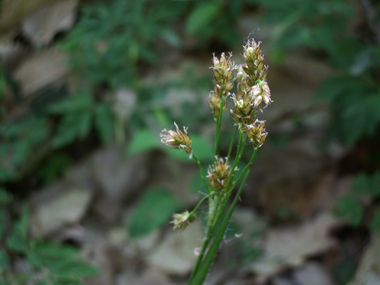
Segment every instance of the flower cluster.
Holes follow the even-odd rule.
[[[267,132],[265,132],[265,121],[259,121],[256,117],[257,111],[267,107],[272,102],[271,93],[266,78],[268,67],[264,63],[264,57],[261,52],[260,42],[256,43],[252,38],[244,47],[243,56],[245,63],[238,67],[231,61],[232,53],[227,56],[223,53],[219,59],[213,54],[213,66],[212,66],[214,81],[214,87],[209,96],[209,105],[212,110],[215,119],[217,123],[215,146],[215,154],[217,154],[221,123],[223,114],[226,108],[226,101],[230,96],[235,106],[230,111],[230,115],[235,124],[240,129],[240,138],[238,148],[239,153],[236,157],[234,163],[230,166],[229,159],[232,148],[232,143],[228,155],[225,159],[216,156],[213,164],[209,166],[207,176],[208,180],[208,184],[203,175],[203,169],[201,163],[195,155],[193,157],[192,142],[187,132],[187,128],[183,127],[183,133],[179,128],[175,122],[176,131],[164,129],[161,135],[161,142],[175,149],[183,149],[192,158],[197,162],[200,167],[201,177],[208,191],[208,195],[203,198],[194,211],[190,213],[186,211],[182,213],[173,215],[173,219],[174,229],[184,229],[196,218],[194,213],[204,199],[209,199],[209,221],[213,222],[216,207],[215,203],[224,197],[228,200],[229,195],[222,191],[236,184],[234,175],[244,150],[243,135],[249,140],[255,150],[262,146],[267,136]],[[233,88],[235,79],[237,83],[237,91],[235,95],[230,93]],[[256,150],[251,159],[255,158]],[[248,174],[247,166],[245,168]]]
[[[223,158],[218,158],[216,155],[214,163],[212,166],[209,166],[207,178],[208,178],[211,189],[218,191],[223,190],[225,187],[229,176],[231,172],[231,167],[228,162],[228,159],[223,160]]]
[[[161,142],[175,149],[184,149],[187,154],[189,154],[190,158],[192,157],[192,150],[191,146],[192,142],[191,139],[187,133],[187,128],[184,127],[184,133],[181,131],[176,123],[174,123],[175,127],[176,127],[176,131],[168,130],[164,129],[160,135],[161,138],[162,136]]]
[[[257,121],[256,117],[256,113],[259,108],[262,112],[262,106],[267,107],[272,101],[269,87],[266,81],[266,76],[268,68],[264,63],[264,57],[261,52],[260,42],[256,43],[253,39],[244,46],[243,59],[244,57],[245,62],[238,70],[236,78],[238,82],[238,87],[237,94],[233,94],[232,97],[234,104],[234,108],[230,111],[230,115],[235,124],[239,126],[240,130],[246,133],[255,148],[261,146],[265,140],[266,136],[264,125],[264,121],[260,122],[258,127],[256,125]],[[246,132],[251,129],[250,133]]]
[[[213,57],[213,64],[214,64],[211,68],[213,69],[214,85],[214,90],[210,92],[209,99],[209,104],[215,118],[219,117],[221,111],[224,112],[226,107],[225,106],[224,101],[230,93],[234,86],[234,72],[236,68],[235,64],[231,60],[232,54],[230,53],[228,58],[223,52],[219,60],[214,54]],[[222,104],[223,106],[222,111],[221,108]]]

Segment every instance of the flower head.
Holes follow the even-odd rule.
[[[176,127],[176,131],[168,130],[164,129],[160,135],[161,138],[162,136],[161,142],[173,148],[178,149],[184,149],[186,153],[190,155],[191,158],[192,154],[192,150],[191,146],[192,142],[190,138],[187,133],[187,128],[184,127],[184,133],[181,131],[176,123],[174,123],[175,127]]]
[[[250,125],[246,125],[243,129],[250,141],[253,145],[255,149],[261,147],[265,140],[268,133],[266,132],[265,131],[265,121],[261,121],[257,120],[252,124]]]
[[[265,104],[264,108],[265,108],[272,102],[271,95],[268,83],[266,81],[262,81],[257,84],[251,87],[249,91],[255,107],[258,108],[262,105]]]
[[[247,45],[243,46],[244,49],[243,56],[246,63],[243,67],[244,70],[249,76],[250,85],[252,86],[257,80],[265,80],[268,67],[264,65],[264,57],[261,52],[261,42],[256,43],[253,38],[250,42],[248,39]]]
[[[209,98],[209,105],[212,110],[214,117],[215,118],[219,118],[220,113],[221,109],[221,102],[222,102],[220,98],[219,97],[215,95],[215,92],[211,91]],[[224,104],[222,112],[224,112],[226,109],[226,104]]]
[[[214,190],[215,190],[219,191],[224,189],[226,185],[229,176],[231,172],[231,167],[228,162],[227,158],[224,162],[223,158],[218,158],[216,155],[215,160],[215,161],[213,165],[209,167],[208,172],[207,179],[208,177],[210,187]]]
[[[195,220],[196,216],[195,214],[192,214],[187,211],[184,212],[179,214],[177,213],[172,216],[173,217],[173,221],[169,222],[174,224],[173,230],[178,229],[176,228],[183,230],[192,222]]]
[[[233,79],[234,71],[236,68],[235,64],[231,61],[232,54],[230,53],[227,57],[223,52],[219,60],[214,54],[212,59],[214,67],[212,66],[214,78],[214,91],[217,96],[222,97],[226,97],[233,88],[234,87],[233,83]]]

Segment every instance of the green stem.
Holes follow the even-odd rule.
[[[254,159],[256,155],[258,149],[255,149],[248,164],[247,164],[243,170],[240,174],[239,176],[235,181],[231,187],[227,192],[227,193],[231,193],[231,192],[234,188],[243,175],[244,173],[250,166]]]
[[[216,129],[215,143],[215,147],[214,156],[217,156],[218,152],[218,146],[219,142],[220,134],[221,123],[223,115],[223,111],[225,100],[225,99],[223,96],[221,102],[220,107],[220,111],[219,118],[217,118]]]
[[[257,149],[255,149],[249,162],[243,170],[239,176],[230,188],[229,190],[225,189],[226,193],[225,199],[223,199],[222,204],[222,206],[220,207],[216,217],[215,222],[213,225],[213,227],[212,231],[216,231],[215,230],[218,224],[218,222],[223,214],[228,202],[233,190],[237,183],[240,179],[244,173],[248,168],[254,159],[256,155],[257,151]],[[225,185],[229,185],[229,182],[228,184]]]
[[[198,270],[200,265],[201,265],[202,260],[212,236],[212,233],[211,233],[208,228],[207,232],[206,237],[202,245],[202,247],[198,257],[195,264],[193,268],[193,270],[190,276],[189,281],[191,281],[193,277],[194,277]]]
[[[195,214],[197,210],[204,201],[208,198],[217,194],[218,193],[213,192],[209,194],[202,198],[202,199],[193,210],[190,214]]]
[[[201,269],[195,274],[192,275],[189,281],[188,285],[198,285],[203,283],[206,278],[209,271],[214,260],[220,244],[223,238],[233,212],[236,206],[247,179],[250,171],[248,170],[238,191],[232,203],[231,207],[230,207],[214,240],[210,247],[208,252],[203,261]]]
[[[231,154],[233,146],[235,139],[236,133],[238,129],[238,126],[236,126],[234,130],[234,132],[231,140],[229,149],[227,157],[229,158]]]
[[[203,174],[203,168],[201,164],[201,163],[197,157],[193,154],[192,158],[196,161],[199,166],[200,170],[200,175],[203,182],[205,186],[208,191],[209,195],[212,192],[210,188],[208,183],[207,183]]]

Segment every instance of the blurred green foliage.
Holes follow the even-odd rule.
[[[74,247],[42,241],[30,238],[28,234],[29,216],[29,212],[27,207],[23,206],[18,220],[12,221],[8,206],[13,202],[13,197],[1,187],[0,192],[0,244],[2,245],[0,251],[0,284],[7,285],[20,285],[24,284],[41,285],[46,284],[61,285],[66,284],[77,285],[86,284],[81,281],[85,277],[96,275],[101,271],[95,267],[88,264],[79,258],[80,251]],[[25,263],[22,270],[15,270],[16,263],[19,262],[21,257],[25,259]]]
[[[380,206],[378,202],[380,195],[380,172],[376,172],[370,176],[364,173],[359,174],[353,178],[351,188],[350,194],[339,199],[335,209],[336,214],[340,217],[346,218],[351,225],[355,227],[362,226],[368,227],[371,231],[376,231],[380,230]]]
[[[37,174],[40,184],[53,182],[73,160],[64,149],[94,134],[100,143],[109,143],[118,131],[124,132],[126,123],[133,133],[127,154],[131,154],[160,147],[157,130],[170,127],[174,120],[180,125],[186,125],[189,121],[181,122],[181,118],[192,118],[193,123],[206,122],[204,111],[199,107],[205,99],[212,82],[193,71],[185,71],[181,80],[148,86],[141,79],[148,67],[160,67],[162,55],[170,50],[181,49],[185,38],[194,38],[201,47],[241,45],[242,40],[236,29],[238,21],[246,11],[259,10],[263,24],[271,25],[273,29],[272,43],[266,43],[271,49],[272,61],[279,63],[285,59],[287,52],[305,49],[330,65],[333,75],[326,78],[315,95],[315,99],[327,102],[331,107],[333,118],[328,130],[327,143],[336,140],[352,148],[363,140],[373,139],[379,129],[380,115],[379,73],[380,49],[373,31],[368,27],[360,27],[353,32],[352,23],[357,16],[349,1],[341,0],[242,0],[166,1],[144,0],[112,0],[108,1],[95,1],[81,4],[77,22],[71,31],[57,44],[69,54],[71,66],[85,82],[80,89],[70,94],[66,91],[50,91],[55,100],[43,102],[37,99],[44,97],[40,94],[30,106],[31,112],[22,118],[13,119],[7,118],[4,106],[4,94],[7,89],[12,89],[15,100],[22,100],[22,95],[10,76],[0,67],[0,184],[18,182],[30,174]],[[365,214],[369,212],[371,217],[369,227],[374,230],[379,228],[380,214],[376,207],[378,195],[373,185],[378,185],[377,174],[371,175],[361,174],[354,179],[351,195],[341,199],[337,205],[339,215],[347,217],[353,225],[362,225]],[[14,224],[14,233],[5,236],[4,223],[0,223],[0,235],[2,241],[9,240],[8,249],[0,251],[0,267],[5,268],[12,263],[13,252],[28,257],[34,269],[50,259],[42,254],[44,247],[30,241],[22,246],[16,242],[26,231],[27,217],[25,211],[20,220]],[[114,101],[107,96],[99,95],[99,90],[112,92],[121,88],[131,88],[137,95],[137,103],[130,116],[118,125],[120,119],[114,110]],[[167,105],[169,90],[182,88],[197,90],[203,95],[191,101],[184,101],[177,105]],[[195,148],[199,147],[200,158],[207,160],[212,152],[207,149],[210,143],[193,135]],[[162,224],[162,216],[156,223],[144,229],[133,226],[132,234],[137,236],[147,232]],[[181,161],[189,161],[185,153],[167,151]],[[152,200],[143,196],[136,212],[143,211],[145,200]],[[140,215],[135,214],[134,225],[141,224]],[[0,199],[8,199],[4,191],[0,191]],[[372,201],[366,204],[361,200],[363,195]],[[48,268],[50,273],[54,273],[54,268]],[[0,208],[1,219],[5,215]],[[164,213],[165,220],[171,215]],[[26,252],[32,248],[33,255]]]
[[[138,204],[131,218],[129,229],[129,236],[132,238],[137,238],[148,234],[152,231],[166,224],[174,212],[175,213],[179,208],[180,210],[180,205],[175,196],[168,191],[164,189],[158,188],[150,188],[145,191]]]
[[[195,36],[204,45],[215,39],[229,45],[241,41],[235,29],[238,18],[244,10],[246,5],[252,2],[247,0],[225,1],[218,0],[196,1],[181,1],[167,0],[163,1],[147,0],[136,1],[126,0],[114,0],[110,1],[99,1],[87,5],[82,9],[79,22],[60,46],[70,54],[72,66],[86,78],[96,84],[106,84],[112,88],[127,86],[137,87],[139,82],[139,75],[138,64],[142,62],[149,64],[160,64],[159,56],[163,51],[167,52],[167,46],[177,48],[181,46],[181,38],[175,26],[184,18],[186,22],[181,24],[188,35]]]
[[[380,84],[378,78],[380,59],[380,48],[376,40],[376,35],[364,29],[357,31],[353,31],[353,23],[359,12],[353,10],[352,3],[342,0],[325,0],[321,1],[305,0],[289,0],[285,1],[265,0],[256,0],[257,3],[265,8],[265,13],[262,17],[262,23],[273,25],[274,32],[270,46],[272,50],[273,58],[279,62],[284,60],[286,52],[296,49],[305,48],[329,64],[333,71],[332,75],[325,79],[316,93],[314,99],[323,100],[330,104],[334,116],[328,131],[328,141],[338,140],[350,147],[363,139],[373,137],[378,129],[380,121],[378,109],[380,105]]]
[[[288,0],[284,1],[266,0],[256,0],[257,4],[263,7],[265,11],[262,17],[262,22],[273,26],[274,31],[271,45],[273,60],[279,62],[285,59],[286,53],[293,50],[301,51],[305,50],[324,61],[330,66],[332,71],[331,75],[325,78],[315,94],[314,99],[328,103],[332,112],[332,119],[328,127],[325,145],[337,141],[354,151],[361,148],[360,144],[366,142],[368,157],[361,157],[360,162],[371,172],[380,170],[380,165],[377,157],[379,140],[380,106],[380,36],[377,30],[373,28],[374,23],[379,23],[380,15],[378,11],[379,3],[374,1],[364,4],[358,1],[330,0],[315,1],[311,0]],[[380,211],[376,209],[380,186],[379,171],[372,175],[367,175],[363,173],[354,176],[351,194],[340,199],[336,206],[336,212],[339,216],[347,218],[353,226],[363,225],[365,214],[369,212],[372,216],[368,225],[371,230],[378,230],[380,225]],[[363,197],[370,199],[371,203],[363,203]]]

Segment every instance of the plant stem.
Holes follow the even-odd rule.
[[[234,210],[236,206],[247,179],[250,171],[248,169],[240,187],[222,223],[221,227],[218,232],[213,242],[210,247],[208,252],[202,264],[202,268],[194,275],[193,273],[188,285],[197,285],[202,284],[206,278],[210,268],[212,264],[221,242],[223,238],[231,217]]]
[[[235,139],[236,133],[238,129],[238,126],[236,126],[234,130],[234,132],[231,140],[229,149],[227,157],[228,158],[230,157],[232,150]]]
[[[218,222],[221,218],[229,200],[229,198],[232,193],[232,191],[244,173],[246,171],[253,161],[256,155],[257,151],[257,149],[255,149],[253,153],[249,162],[243,170],[239,176],[227,192],[227,188],[226,190],[226,198],[222,200],[222,205],[219,210],[216,217],[215,222],[213,225],[213,227],[212,231],[214,232],[218,224]]]
[[[197,163],[200,169],[200,175],[203,182],[206,188],[207,189],[209,194],[212,192],[210,188],[208,183],[207,183],[203,174],[203,168],[201,164],[201,163],[197,157],[193,154],[193,158]]]
[[[191,213],[192,214],[194,214],[202,203],[207,199],[211,197],[212,196],[216,195],[218,193],[213,192],[209,194],[202,198],[202,199],[193,210]]]
[[[216,202],[216,216],[214,213],[213,216],[208,218],[212,220],[209,220],[208,223],[206,237],[204,241],[199,255],[195,264],[189,280],[191,281],[197,272],[202,262],[205,253],[210,241],[213,236],[218,224],[218,222],[221,218],[231,194],[231,192],[225,194],[222,200],[222,195],[219,196]],[[244,148],[243,144],[244,134],[240,131],[239,144],[238,142],[237,155],[233,165],[231,174],[226,184],[227,186],[232,181],[233,175],[234,171],[233,171],[239,162]],[[227,191],[227,189],[223,189],[223,193]],[[250,162],[253,160],[252,158]]]
[[[217,118],[216,129],[215,143],[215,147],[214,156],[217,156],[218,152],[218,146],[219,142],[220,134],[221,123],[223,115],[223,111],[225,100],[225,99],[223,96],[221,102],[220,107],[220,111],[219,118]]]
[[[241,178],[244,173],[250,166],[254,159],[256,155],[258,149],[255,149],[248,164],[245,167],[239,176],[235,181],[231,187],[227,192],[228,193],[230,193],[234,188],[238,182]]]

